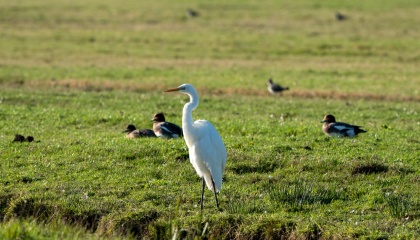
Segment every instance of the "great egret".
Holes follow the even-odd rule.
[[[357,134],[367,132],[364,130],[359,128],[361,127],[352,125],[346,123],[336,122],[335,117],[332,115],[326,115],[322,121],[320,122],[323,123],[323,131],[326,135],[334,137],[347,137],[352,138],[356,136]]]
[[[289,90],[289,88],[287,87],[282,87],[279,85],[273,84],[272,79],[269,79],[267,82],[268,87],[268,91],[273,94],[276,94],[277,92],[281,92],[285,90]]]
[[[125,131],[122,131],[127,133],[126,136],[126,138],[131,138],[148,137],[156,137],[156,136],[153,130],[145,129],[136,129],[136,127],[135,126],[130,124],[131,125],[128,125]]]
[[[150,120],[155,122],[153,125],[153,130],[156,135],[157,136],[163,138],[177,138],[183,135],[182,130],[179,126],[169,122],[165,122],[165,118],[163,114],[164,113],[158,113],[156,114],[155,114],[153,119]]]
[[[177,91],[189,95],[190,99],[190,102],[186,104],[183,109],[182,125],[184,133],[184,138],[189,149],[189,158],[197,173],[202,179],[201,209],[203,209],[203,199],[205,184],[207,184],[207,187],[214,192],[217,208],[219,207],[216,192],[220,192],[222,185],[222,176],[225,168],[227,156],[226,150],[223,142],[219,134],[212,124],[205,120],[198,120],[194,122],[192,116],[192,111],[198,107],[199,99],[196,90],[191,84],[184,84],[176,88],[167,90],[164,92],[172,92]]]

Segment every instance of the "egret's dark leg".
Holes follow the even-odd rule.
[[[215,184],[213,178],[211,178],[212,181],[214,194],[216,202],[217,208],[219,208],[218,200],[217,197],[216,193]]]
[[[203,175],[202,182],[202,189],[201,204],[201,211],[203,208],[203,200],[205,185],[205,180]]]

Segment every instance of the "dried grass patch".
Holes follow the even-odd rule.
[[[36,80],[16,82],[5,84],[11,87],[22,87],[22,86],[30,88],[60,88],[85,91],[116,91],[120,90],[124,91],[133,92],[163,91],[172,87],[165,84],[150,84],[134,82],[120,81],[91,81],[86,79],[82,80],[76,79],[64,79],[60,80]],[[324,90],[304,90],[299,89],[288,91],[275,95],[271,97],[282,97],[308,99],[318,98],[325,99],[354,100],[361,100],[394,101],[403,101],[407,102],[412,101],[420,101],[420,96],[406,96],[394,94],[381,94],[357,92],[340,92]],[[272,95],[265,89],[233,88],[220,88],[196,87],[197,91],[202,94],[223,95],[227,95],[231,94],[236,95],[263,96],[268,96]]]

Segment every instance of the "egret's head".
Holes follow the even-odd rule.
[[[172,92],[176,91],[187,94],[190,93],[196,92],[194,87],[192,85],[188,84],[184,84],[182,85],[177,88],[169,89],[163,92]]]
[[[163,113],[161,112],[162,113],[158,113],[154,115],[153,119],[150,120],[152,121],[161,122],[165,122],[165,118]]]
[[[321,123],[325,122],[327,123],[331,123],[336,122],[335,117],[332,115],[326,115],[322,121],[321,122]]]

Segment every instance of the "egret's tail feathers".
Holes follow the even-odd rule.
[[[212,180],[211,176],[209,173],[208,175],[206,174],[202,177],[204,177],[206,184],[209,190],[213,191]]]
[[[212,178],[210,174],[206,174],[202,177],[204,177],[206,184],[209,190],[213,191],[213,189]],[[216,180],[214,180],[216,189],[216,192],[220,192],[221,186],[221,180],[219,185]]]

